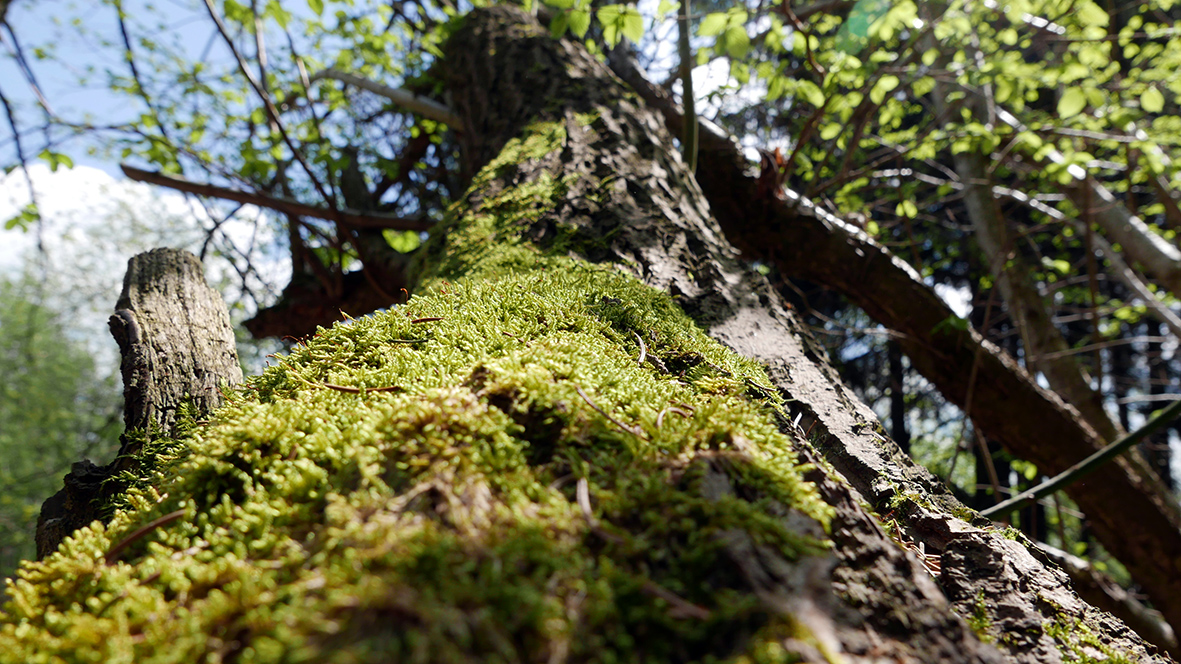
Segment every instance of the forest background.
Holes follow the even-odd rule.
[[[1079,410],[1079,417],[1108,440],[1135,427],[1176,392],[1180,254],[1176,248],[1181,180],[1175,154],[1181,134],[1177,7],[1170,2],[887,3],[862,2],[695,4],[692,46],[700,113],[740,140],[775,196],[801,195],[853,234],[863,234],[892,251],[950,303],[943,327],[978,330]],[[421,237],[393,223],[375,233],[268,209],[131,189],[77,225],[51,212],[71,166],[120,161],[175,177],[320,207],[359,210],[429,225],[459,193],[454,138],[438,119],[416,117],[334,71],[428,94],[436,29],[456,6],[424,3],[228,2],[208,13],[202,3],[133,6],[115,1],[91,7],[13,2],[3,29],[4,189],[13,200],[4,237],[31,238],[31,246],[0,287],[0,369],[6,377],[0,408],[0,565],[31,555],[31,528],[38,507],[74,459],[109,454],[119,432],[113,345],[99,350],[100,330],[79,328],[80,312],[113,305],[123,260],[154,243],[191,247],[205,258],[239,322],[251,319],[263,337],[303,336],[288,320],[265,316],[307,283],[350,303],[344,277],[412,253]],[[972,408],[974,372],[963,376],[967,394],[947,397],[913,365],[914,332],[899,329],[835,283],[749,241],[743,248],[804,316],[851,384],[878,412],[889,434],[973,506],[982,508],[1043,478],[1037,465],[1011,454],[962,414]],[[547,6],[554,33],[572,34],[605,56],[633,45],[642,66],[667,96],[682,97],[673,4],[612,5],[562,0]],[[1125,584],[1132,580],[1094,541],[1076,504],[1058,494],[1013,518],[1030,537],[1087,558]],[[1140,450],[1165,485],[1175,491],[1173,429],[1145,441]],[[91,91],[79,103],[54,97],[72,87]],[[243,354],[256,368],[274,343]],[[96,113],[92,99],[119,99]]]

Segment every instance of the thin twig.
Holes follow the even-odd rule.
[[[625,431],[641,438],[646,438],[642,430],[625,424],[608,414],[593,402],[587,394],[577,385],[575,385],[576,390],[580,397],[597,412]]]
[[[639,334],[633,331],[633,334],[637,340],[639,344],[640,348],[640,355],[638,359],[638,364],[642,366],[647,356],[647,352],[646,347],[642,339]]]
[[[315,74],[309,79],[313,82],[325,79],[332,79],[364,89],[384,97],[401,106],[424,117],[444,123],[456,131],[464,131],[463,121],[448,107],[435,101],[401,89],[395,89],[359,76],[329,68]]]
[[[391,392],[405,389],[401,386],[396,386],[374,387],[375,388],[345,386],[323,382],[318,384],[333,390],[350,393],[385,392]]]
[[[658,415],[656,425],[658,430],[662,428],[662,424],[665,413],[670,412],[676,413],[686,418],[690,417],[690,414],[685,411],[678,408],[664,408]]]
[[[675,618],[692,618],[700,620],[707,620],[711,618],[711,612],[703,607],[692,603],[685,599],[649,580],[643,580],[642,589],[645,594],[664,600],[671,605],[670,615]]]
[[[186,509],[180,509],[158,518],[138,528],[109,550],[105,557],[105,563],[109,565],[114,563],[122,553],[125,550],[133,543],[148,533],[156,529],[173,522],[183,517],[186,513]]]
[[[336,209],[336,200],[328,194],[312,169],[285,129],[280,119],[279,112],[261,84],[247,66],[245,60],[238,50],[224,23],[214,7],[212,0],[205,0],[205,5],[219,32],[235,59],[241,71],[262,102],[269,119],[273,122],[283,140],[303,169],[307,174],[312,184],[322,198],[331,208]]]
[[[156,172],[144,170],[121,164],[123,173],[132,180],[154,184],[197,195],[214,197],[271,209],[293,215],[312,217],[334,221],[348,227],[359,228],[423,231],[430,229],[434,224],[428,221],[341,209],[332,210],[309,205],[285,198],[260,193],[237,190],[210,184],[202,184]]]

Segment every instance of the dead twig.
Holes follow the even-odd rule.
[[[664,408],[658,415],[656,425],[658,430],[662,428],[663,419],[665,414],[669,412],[680,414],[682,417],[689,418],[690,414],[682,409],[673,407],[674,408]]]
[[[578,479],[576,490],[576,501],[582,511],[585,518],[592,533],[609,542],[619,544],[625,542],[624,538],[609,532],[602,528],[598,521],[594,516],[590,502],[588,481],[584,476]]]
[[[326,388],[338,391],[350,393],[383,392],[390,392],[405,389],[400,386],[396,386],[374,387],[375,388],[345,386],[323,382],[318,384]]]
[[[182,518],[187,513],[183,508],[160,517],[140,527],[111,548],[106,555],[104,561],[108,565],[113,564],[126,549],[137,540],[154,530]]]
[[[642,366],[647,356],[647,350],[645,345],[642,339],[639,334],[633,331],[633,335],[637,340],[639,344],[640,348],[640,355],[638,359],[638,364]]]
[[[636,436],[642,438],[647,439],[643,431],[637,427],[633,427],[625,424],[616,419],[607,413],[594,403],[586,393],[577,385],[575,385],[576,390],[580,397],[597,412],[623,430]]]
[[[691,618],[701,620],[708,620],[711,616],[711,612],[703,607],[692,603],[649,580],[645,580],[641,586],[644,593],[650,596],[658,598],[668,602],[671,606],[669,614],[674,618]]]

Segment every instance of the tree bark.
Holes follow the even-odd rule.
[[[911,267],[863,232],[828,214],[789,190],[786,199],[768,196],[736,145],[717,128],[702,122],[698,181],[727,239],[749,259],[773,265],[783,274],[820,283],[841,293],[878,322],[902,334],[897,338],[915,370],[936,386],[947,399],[962,408],[986,437],[1053,476],[1101,448],[1104,440],[1055,394],[1042,388],[1007,355],[972,328],[958,329],[953,325],[959,318]],[[1181,623],[1181,507],[1138,456],[1126,455],[1066,491],[1090,518],[1097,539],[1123,563],[1175,630]],[[624,61],[614,59],[615,70],[650,103],[659,108],[670,130],[677,133],[683,120],[675,105]],[[847,476],[858,476],[862,472],[835,464]],[[1137,514],[1136,528],[1128,528],[1127,515]],[[875,470],[862,480],[870,484],[878,474]],[[868,460],[862,462],[870,470],[879,464]]]
[[[124,420],[127,431],[114,461],[101,467],[88,460],[77,462],[64,480],[65,487],[44,503],[37,525],[36,542],[39,559],[54,551],[65,537],[96,520],[108,518],[110,499],[127,488],[120,475],[140,462],[139,457],[145,439],[176,436],[179,411],[188,406],[191,419],[204,419],[223,402],[220,390],[241,384],[243,377],[237,356],[234,335],[226,308],[219,294],[206,284],[200,262],[184,250],[157,249],[131,257],[115,312],[108,323],[122,355],[121,370],[124,387]]]
[[[985,527],[986,522],[967,523],[970,513],[934,478],[878,433],[875,416],[842,385],[820,348],[799,325],[764,279],[736,258],[664,132],[651,112],[631,105],[626,91],[601,71],[580,48],[542,38],[521,38],[518,12],[501,9],[473,29],[474,44],[449,51],[454,106],[472,132],[466,136],[465,155],[479,165],[491,159],[509,137],[518,136],[532,120],[560,121],[571,127],[562,153],[501,172],[499,186],[523,186],[547,173],[579,171],[578,182],[566,195],[565,205],[523,231],[524,236],[545,240],[559,223],[575,226],[584,238],[611,238],[610,246],[584,257],[623,265],[649,285],[673,294],[687,313],[719,341],[766,366],[773,382],[825,458],[823,462],[805,441],[799,442],[806,459],[835,465],[856,491],[817,472],[813,475],[830,503],[841,506],[831,530],[839,562],[830,577],[837,591],[836,603],[860,614],[860,628],[843,622],[839,608],[829,619],[847,653],[865,654],[854,646],[876,639],[869,632],[905,634],[907,654],[926,660],[992,657],[976,645],[951,655],[943,636],[931,641],[931,630],[959,631],[919,605],[945,606],[920,575],[894,576],[897,568],[869,517],[853,506],[864,500],[874,506],[898,505],[893,513],[905,541],[922,541],[929,555],[944,554],[940,583],[960,615],[975,616],[981,596],[987,598],[985,612],[1006,655],[1016,661],[1052,661],[1058,653],[1049,634],[1007,641],[1002,635],[1025,624],[1057,620],[1036,597],[1017,589],[1035,587],[1062,598],[1066,613],[1091,620],[1108,620],[1074,596],[1061,572],[1044,566],[1044,559]],[[624,180],[611,198],[587,209],[599,180],[606,177]],[[571,114],[593,109],[603,114],[603,125],[575,132]],[[1104,637],[1139,640],[1122,626]],[[731,194],[750,203],[758,202],[744,186]],[[988,574],[974,568],[986,556]],[[898,621],[899,611],[905,611],[914,622]],[[554,117],[555,105],[567,115]]]

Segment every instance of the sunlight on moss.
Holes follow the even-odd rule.
[[[534,660],[560,656],[607,661],[632,659],[639,638],[654,661],[724,657],[771,618],[729,556],[722,533],[738,529],[791,558],[827,554],[827,543],[790,529],[783,515],[795,511],[826,529],[831,510],[803,478],[790,442],[774,423],[782,404],[760,366],[711,342],[669,298],[609,266],[593,266],[525,243],[520,231],[562,195],[563,184],[543,178],[485,198],[471,213],[452,220],[449,236],[431,238],[418,292],[404,307],[322,330],[240,389],[206,426],[152,448],[167,452],[107,527],[97,524],[68,539],[53,557],[23,566],[0,620],[0,651],[18,661],[173,662],[377,661]],[[720,497],[705,490],[706,467],[721,471],[736,490]],[[525,159],[560,142],[560,126],[515,154]],[[138,526],[179,509],[184,517],[129,539]],[[125,549],[108,564],[107,553],[123,543]]]

